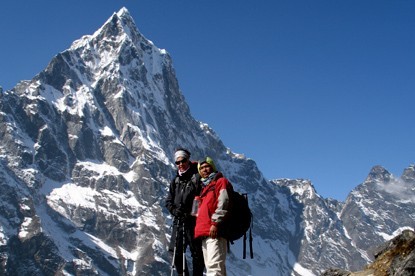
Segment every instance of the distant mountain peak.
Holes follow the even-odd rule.
[[[380,165],[374,166],[371,170],[365,181],[365,182],[380,181],[386,183],[387,181],[388,183],[391,178],[391,173],[381,166]]]
[[[282,186],[288,188],[293,195],[297,195],[299,197],[303,199],[311,199],[316,197],[317,195],[315,188],[309,179],[277,179],[272,181],[272,182],[278,184],[276,185]]]
[[[404,169],[404,171],[401,177],[405,182],[408,182],[415,181],[415,164],[413,164],[408,167],[409,168]]]

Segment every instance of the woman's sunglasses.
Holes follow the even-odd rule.
[[[176,166],[177,165],[184,163],[183,164],[187,162],[187,159],[186,158],[175,162]]]

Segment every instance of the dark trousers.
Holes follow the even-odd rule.
[[[179,274],[183,274],[183,259],[185,251],[188,245],[192,256],[193,276],[203,276],[204,266],[205,268],[202,249],[202,244],[200,239],[194,239],[194,235],[195,217],[188,217],[190,218],[179,220],[175,219],[173,227],[172,236],[170,243],[169,250],[174,253],[174,248],[176,245],[176,253],[175,260],[174,264],[178,273]],[[189,270],[185,259],[185,268],[184,275],[189,276]]]

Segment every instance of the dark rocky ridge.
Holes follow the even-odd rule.
[[[389,241],[379,248],[377,250],[375,254],[375,260],[364,269],[356,272],[352,272],[340,269],[330,269],[324,272],[321,276],[369,276],[373,275],[378,276],[411,276],[415,275],[415,232],[411,230],[404,230],[401,234]]]

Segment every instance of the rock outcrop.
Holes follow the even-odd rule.
[[[415,232],[411,230],[405,230],[400,234],[380,247],[376,252],[374,262],[366,266],[364,270],[356,272],[352,272],[340,269],[330,269],[321,274],[324,276],[411,276],[415,275]]]

